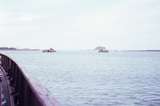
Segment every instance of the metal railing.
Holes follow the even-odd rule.
[[[47,95],[40,91],[37,91],[37,90],[25,75],[22,69],[9,57],[3,54],[0,54],[0,63],[3,68],[5,71],[8,77],[9,83],[10,88],[13,89],[10,91],[12,91],[11,95],[13,96],[14,100],[14,102],[15,106],[56,106],[55,100],[48,97]]]

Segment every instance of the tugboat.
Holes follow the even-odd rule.
[[[46,53],[52,53],[57,51],[52,48],[49,49],[44,50],[41,52]]]

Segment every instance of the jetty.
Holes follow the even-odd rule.
[[[0,106],[57,106],[57,103],[55,99],[50,97],[43,88],[43,87],[36,83],[31,81],[29,77],[26,76],[24,72],[21,68],[16,62],[6,55],[0,53]]]

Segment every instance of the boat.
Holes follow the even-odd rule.
[[[52,48],[49,49],[44,50],[41,52],[46,53],[52,53],[57,51]]]
[[[48,91],[46,91],[37,81],[30,79],[33,77],[30,77],[27,75],[22,67],[9,57],[7,55],[3,54],[0,53],[0,106],[59,106],[59,103],[52,97],[48,95]]]
[[[105,49],[101,49],[97,52],[102,53],[108,53],[109,51]]]
[[[107,48],[103,46],[99,46],[94,49],[100,53],[108,53],[110,51],[106,49]]]

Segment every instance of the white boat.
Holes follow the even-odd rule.
[[[108,53],[110,51],[106,49],[107,48],[103,46],[99,46],[94,49],[96,50],[100,53]]]
[[[101,53],[108,53],[109,51],[105,49],[102,49],[97,52]]]

